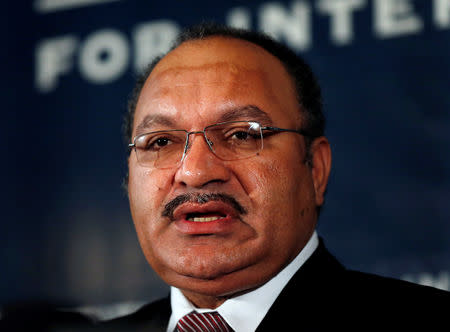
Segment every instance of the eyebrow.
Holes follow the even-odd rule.
[[[272,121],[269,115],[264,111],[258,107],[254,105],[246,105],[244,106],[230,109],[224,113],[219,117],[218,122],[224,122],[240,120],[244,119],[247,120],[253,120],[265,125],[272,125]]]
[[[251,120],[256,121],[264,125],[268,126],[272,125],[272,121],[269,115],[258,107],[254,105],[246,105],[244,106],[238,107],[226,110],[222,115],[218,117],[217,123],[233,121],[244,120]],[[136,128],[136,136],[146,132],[150,129],[155,126],[164,126],[168,128],[176,128],[176,124],[170,117],[160,114],[147,114],[144,118]]]
[[[136,136],[137,136],[147,131],[152,127],[156,125],[160,125],[165,126],[171,128],[175,126],[175,123],[168,117],[164,115],[158,114],[148,114],[150,115],[146,115],[139,125],[136,128]]]

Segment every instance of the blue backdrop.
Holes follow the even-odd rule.
[[[332,252],[348,267],[428,284],[448,289],[450,277],[450,129],[450,0],[337,0],[249,1],[36,0],[8,2],[1,12],[2,62],[1,96],[3,101],[1,134],[3,190],[0,241],[0,302],[37,299],[87,304],[150,300],[165,293],[167,289],[146,263],[140,251],[121,184],[125,171],[125,151],[121,136],[121,121],[137,72],[155,55],[167,49],[173,36],[183,27],[206,19],[232,25],[266,31],[296,50],[312,65],[322,85],[328,126],[327,131],[333,150],[333,168],[324,210],[319,222],[319,232]]]

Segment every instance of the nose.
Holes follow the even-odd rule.
[[[175,175],[175,182],[176,182],[184,186],[195,188],[203,188],[211,184],[223,183],[229,180],[230,176],[230,171],[223,161],[214,155],[201,132],[196,132],[190,135],[188,148],[180,165]]]

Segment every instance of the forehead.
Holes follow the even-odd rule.
[[[249,42],[230,38],[215,37],[204,40],[186,42],[165,56],[155,68],[144,85],[136,107],[135,124],[150,113],[163,114],[176,120],[184,121],[190,116],[195,115],[197,120],[213,121],[223,113],[231,109],[241,108],[247,105],[253,105],[265,111],[273,121],[280,117],[292,116],[295,120],[299,118],[298,104],[292,80],[279,60],[260,47]],[[211,123],[199,124],[206,125]]]

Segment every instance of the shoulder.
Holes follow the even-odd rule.
[[[388,307],[390,303],[395,304],[399,304],[403,302],[406,307],[415,304],[423,306],[426,300],[441,300],[450,301],[450,292],[401,280],[363,272],[351,270],[346,268],[338,262],[334,256],[326,249],[322,242],[319,247],[311,258],[310,266],[305,265],[305,269],[309,269],[310,280],[321,280],[315,289],[318,292],[324,291],[331,295],[340,296],[345,296],[346,298],[353,299],[359,303],[379,301],[385,301]]]
[[[398,326],[408,326],[412,327],[416,325],[429,326],[438,326],[446,321],[450,304],[450,292],[397,279],[348,269],[342,266],[338,268],[322,268],[329,273],[324,284],[318,285],[313,296],[317,299],[321,298],[327,301],[327,306],[342,317],[349,313],[369,321],[377,318],[379,327],[388,322]],[[324,252],[324,256],[328,255],[328,261],[333,261],[331,254]],[[321,261],[327,266],[332,264],[326,260]]]
[[[444,308],[442,304],[450,305],[450,292],[431,287],[421,285],[401,280],[381,276],[357,271],[346,270],[340,280],[343,287],[343,291],[350,298],[361,303],[383,302],[386,308],[408,309],[414,312],[420,308],[427,309],[433,308],[438,311]]]
[[[152,332],[165,331],[171,314],[170,300],[167,296],[166,298],[160,299],[144,306],[135,312],[131,314],[100,323],[97,327],[100,331],[110,331],[114,332],[125,331],[133,331],[142,330]]]
[[[327,291],[333,291],[338,294],[343,293],[355,296],[363,296],[367,299],[374,298],[396,298],[405,300],[424,297],[449,299],[450,292],[401,280],[363,272],[348,269],[341,264],[326,248],[321,238],[319,246],[310,258],[299,271],[299,274],[304,274],[309,282],[317,284],[315,290],[325,289]]]
[[[335,304],[340,302],[338,298],[345,298],[348,305],[347,309],[351,309],[356,315],[366,320],[373,319],[377,319],[373,326],[380,327],[385,326],[409,328],[413,329],[419,326],[431,330],[440,329],[447,325],[448,313],[448,309],[450,306],[450,292],[401,280],[356,271],[346,270],[341,281],[342,290],[336,292],[337,296],[333,299]]]
[[[321,242],[319,246],[313,254],[297,272],[287,284],[267,314],[258,331],[273,331],[281,320],[293,326],[299,322],[291,317],[302,317],[302,323],[306,330],[329,330],[342,329],[347,331],[374,330],[414,329],[418,326],[427,327],[431,330],[447,325],[448,309],[450,305],[450,293],[445,291],[404,281],[356,271],[348,270],[334,258]]]
[[[87,316],[75,311],[66,310],[60,309],[58,305],[47,303],[19,303],[6,305],[0,308],[0,331],[75,331],[83,331],[88,329],[93,325],[93,321]]]
[[[401,296],[405,297],[409,294],[425,296],[448,298],[450,294],[449,292],[432,287],[422,285],[402,280],[352,270],[346,270],[345,273],[346,283],[352,285],[356,290],[363,289],[376,296],[384,296],[388,295],[393,296]]]

